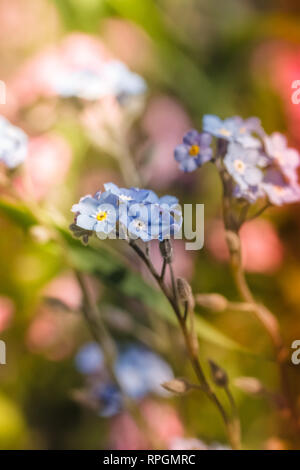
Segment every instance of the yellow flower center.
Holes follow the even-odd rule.
[[[220,128],[222,129],[219,129],[218,133],[224,136],[225,137],[229,137],[231,136],[231,132],[225,128]]]
[[[193,145],[190,147],[189,154],[190,156],[195,157],[199,154],[200,148],[198,145]]]
[[[107,215],[107,212],[105,211],[101,211],[97,214],[96,218],[98,221],[102,221],[106,219]]]
[[[275,186],[274,189],[276,193],[280,195],[281,194],[284,192],[284,188],[281,186]]]
[[[234,162],[234,166],[237,172],[238,171],[239,173],[243,173],[244,172],[245,166],[244,162],[241,160],[237,160]]]

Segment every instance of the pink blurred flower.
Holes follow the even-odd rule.
[[[15,180],[15,184],[18,190],[21,194],[26,194],[39,200],[45,197],[53,187],[63,182],[68,171],[71,161],[71,149],[67,141],[60,136],[52,134],[45,135],[31,138],[29,142],[28,156],[24,164],[23,173]]]
[[[133,69],[137,70],[148,65],[152,57],[152,51],[150,39],[143,30],[136,25],[125,20],[117,18],[110,18],[102,21],[101,30],[102,36],[105,42],[110,47],[108,48],[117,55],[119,59],[127,64]]]
[[[169,404],[156,402],[152,400],[145,400],[141,406],[141,411],[148,426],[148,431],[150,434],[150,439],[154,442],[150,442],[146,432],[137,426],[137,425],[130,415],[124,412],[113,419],[110,430],[110,442],[113,449],[118,450],[140,450],[151,449],[154,445],[158,448],[168,448],[169,444],[174,438],[183,436],[183,427],[176,411]]]
[[[58,45],[53,45],[48,47],[26,62],[9,84],[9,89],[16,98],[20,107],[30,105],[40,96],[50,97],[55,95],[54,86],[56,80],[59,75],[64,75],[73,70],[85,68],[99,72],[103,65],[111,56],[101,41],[94,37],[80,33],[73,33],[68,36]]]
[[[49,360],[58,361],[70,356],[74,350],[75,346],[75,330],[78,326],[80,319],[76,316],[70,313],[53,311],[48,307],[44,306],[40,310],[31,323],[26,334],[26,343],[29,350],[35,353],[43,353]]]
[[[0,299],[0,332],[4,331],[6,329],[10,326],[14,312],[14,305],[11,299],[7,298],[8,297],[1,296]]]
[[[75,275],[69,274],[64,274],[56,278],[49,283],[44,290],[44,295],[55,298],[59,300],[65,304],[71,309],[76,310],[80,308],[82,297],[82,293],[77,281],[74,276]]]
[[[244,268],[248,271],[252,272],[271,273],[277,270],[282,263],[284,249],[272,224],[266,220],[262,219],[258,219],[244,224],[240,232],[242,251],[242,260]],[[206,245],[208,249],[217,260],[222,261],[227,261],[229,257],[227,246],[225,240],[225,236],[224,227],[221,221],[214,221],[209,227],[206,236]]]
[[[191,123],[187,114],[178,102],[172,98],[162,95],[154,98],[150,102],[143,119],[142,125],[149,137],[150,143],[154,148],[152,157],[150,162],[144,171],[144,177],[153,187],[162,189],[166,187],[173,181],[177,179],[180,174],[177,164],[174,159],[174,149],[182,140],[183,135],[190,129]]]

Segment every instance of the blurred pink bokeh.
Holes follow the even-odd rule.
[[[175,409],[168,404],[147,399],[141,405],[141,412],[147,424],[150,435],[161,447],[157,448],[168,448],[169,444],[175,438],[182,437],[184,432],[182,423]],[[110,431],[110,444],[112,449],[119,450],[144,450],[153,448],[145,430],[138,427],[134,420],[126,413],[122,413],[112,420]]]
[[[11,325],[15,309],[12,300],[6,297],[2,296],[0,298],[0,332],[4,331],[5,330]]]
[[[28,157],[24,163],[22,174],[15,179],[15,185],[21,196],[27,195],[37,200],[40,200],[47,196],[52,188],[64,181],[70,166],[72,157],[71,149],[68,143],[63,137],[53,134],[49,134],[36,137],[32,137],[29,141]]]
[[[242,248],[242,260],[244,268],[249,272],[266,273],[271,273],[279,269],[283,261],[284,249],[276,231],[271,223],[263,219],[258,219],[245,223],[242,227],[240,232]],[[205,246],[218,261],[227,261],[229,258],[229,254],[225,239],[225,233],[222,221],[213,221],[209,225],[206,236]]]
[[[175,180],[183,175],[178,168],[177,162],[175,162],[173,154],[176,146],[181,143],[183,135],[191,128],[191,123],[187,114],[181,105],[175,99],[162,95],[152,99],[149,103],[142,122],[142,126],[150,140],[149,144],[154,147],[149,164],[144,168],[144,177],[151,186],[158,189],[165,189]]]

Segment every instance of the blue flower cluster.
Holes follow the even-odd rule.
[[[274,133],[270,136],[266,135],[258,118],[251,118],[244,120],[237,116],[222,120],[218,117],[213,115],[205,115],[203,119],[203,133],[192,130],[183,137],[183,143],[176,148],[174,153],[176,161],[180,162],[180,168],[184,171],[193,171],[208,161],[218,161],[220,167],[229,174],[233,183],[233,196],[253,203],[259,198],[267,197],[271,204],[280,205],[300,201],[300,187],[298,183],[298,177],[297,170],[300,164],[299,154],[295,149],[289,148],[285,137],[279,133]],[[212,137],[217,139],[217,149],[222,148],[222,152],[218,152],[214,158],[211,147]]]
[[[97,100],[109,95],[115,96],[119,100],[130,97],[145,94],[147,87],[143,78],[137,74],[130,71],[126,65],[119,61],[110,61],[103,65],[101,71],[95,71],[88,69],[83,69],[75,70],[58,78],[54,85],[56,92],[63,97],[76,97],[88,100]]]
[[[16,167],[21,164],[25,160],[28,150],[28,139],[25,133],[21,129],[17,127],[12,125],[9,121],[2,116],[0,116],[0,162],[3,162],[8,168],[12,169]]]
[[[170,196],[166,196],[159,198],[153,191],[149,190],[134,188],[120,188],[111,182],[104,185],[105,191],[96,193],[93,197],[89,195],[80,199],[79,203],[74,205],[71,210],[76,214],[75,219],[76,226],[89,231],[95,231],[100,238],[105,237],[112,233],[116,234],[117,230],[124,238],[128,237],[132,239],[139,238],[145,242],[156,239],[160,241],[169,238],[180,230],[182,223],[182,213],[177,198]]]
[[[167,392],[162,388],[161,384],[174,378],[172,370],[168,364],[158,355],[146,348],[138,344],[131,344],[120,350],[115,364],[114,371],[117,377],[123,392],[129,397],[134,400],[141,400],[149,394],[155,394],[161,396],[166,396]],[[108,376],[105,372],[104,360],[102,351],[96,343],[89,343],[82,347],[79,351],[75,359],[76,366],[80,373],[84,374],[88,379],[89,394],[92,400],[97,402],[99,406],[98,411],[99,415],[106,417],[112,416],[118,413],[122,408],[122,396],[121,392],[116,385],[112,384]]]

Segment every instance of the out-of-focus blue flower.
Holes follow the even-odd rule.
[[[270,168],[267,170],[261,185],[261,186],[267,195],[269,200],[272,204],[280,206],[284,204],[298,202],[300,201],[300,188],[299,184],[293,181],[291,182],[287,181],[281,173],[275,168]]]
[[[212,140],[210,135],[206,133],[200,133],[195,130],[191,130],[184,136],[183,140],[183,144],[176,147],[174,154],[175,159],[179,164],[180,169],[185,172],[191,172],[195,170],[206,162],[212,159],[211,139]]]
[[[236,185],[233,190],[233,196],[236,198],[240,199],[244,199],[250,203],[254,203],[255,202],[260,198],[265,196],[265,194],[261,186],[259,185],[253,186],[249,186],[247,189],[243,190],[237,185]]]
[[[95,71],[88,69],[84,69],[74,70],[58,78],[54,84],[54,88],[59,95],[63,97],[76,97],[91,100],[97,100],[109,95],[113,95],[120,100],[133,96],[137,96],[143,94],[147,89],[145,81],[138,74],[131,72],[126,65],[119,61],[110,61],[103,65],[101,71]]]
[[[97,100],[109,94],[110,90],[110,84],[105,81],[103,77],[94,71],[86,69],[81,69],[72,71],[58,78],[54,86],[57,93],[64,98],[75,97],[88,100]]]
[[[120,61],[111,61],[106,64],[103,72],[106,80],[110,83],[114,94],[120,99],[132,96],[136,96],[141,95],[145,93],[147,89],[146,83],[142,77],[137,74],[132,72],[125,64]]]
[[[161,383],[171,380],[174,376],[171,368],[164,360],[154,353],[143,347],[135,345],[131,345],[120,354],[115,366],[115,371],[123,389],[127,395],[134,399],[141,399],[149,393],[153,393],[164,396],[167,392],[161,387]]]
[[[216,137],[229,141],[235,141],[241,144],[246,148],[256,148],[260,147],[260,141],[251,135],[252,132],[261,136],[265,134],[261,126],[259,118],[250,118],[244,121],[240,116],[236,116],[222,120],[217,116],[213,115],[205,115],[203,118],[203,130],[208,133]]]
[[[227,153],[224,159],[224,164],[227,170],[239,187],[241,191],[245,191],[250,190],[251,187],[255,187],[259,185],[263,178],[263,173],[259,167],[264,165],[264,160],[260,153],[255,149],[246,149],[240,144],[235,142],[231,142],[228,147]]]
[[[85,345],[80,349],[75,358],[75,363],[77,368],[80,373],[89,375],[92,374],[96,374],[101,371],[104,365],[104,360],[103,353],[98,344],[94,342]]]
[[[108,418],[113,416],[117,414],[121,411],[122,407],[122,397],[121,393],[115,385],[103,383],[99,383],[94,386],[93,391],[94,396],[99,402],[99,410],[98,414],[102,417]]]
[[[117,208],[118,200],[116,196],[108,191],[103,193],[98,193],[93,197],[89,195],[81,198],[78,204],[73,205],[71,211],[76,213],[75,222],[78,227],[91,231],[95,231],[99,236],[102,234],[107,235],[116,229],[117,215]]]
[[[7,120],[4,117],[0,116],[0,162],[3,162],[8,168],[12,169],[16,167],[22,163],[25,159],[28,151],[28,139],[25,133],[19,128],[13,125]]]
[[[278,166],[283,174],[292,182],[297,182],[298,177],[296,169],[299,167],[300,161],[299,153],[294,148],[288,148],[287,144],[287,140],[285,136],[279,133],[275,132],[270,136],[265,136],[264,141],[265,149],[267,154],[270,158],[272,164]]]

